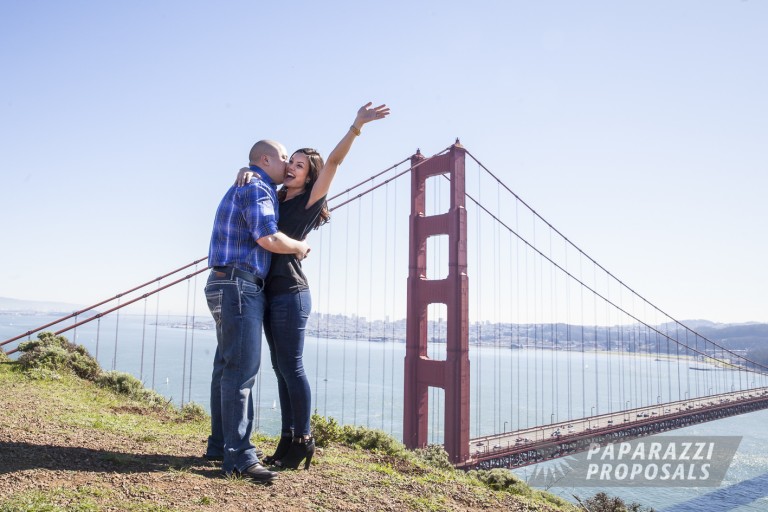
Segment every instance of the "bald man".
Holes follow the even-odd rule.
[[[214,358],[211,388],[211,431],[205,456],[208,460],[221,461],[225,475],[238,474],[260,483],[270,483],[277,475],[262,466],[250,439],[253,429],[254,408],[252,390],[260,366],[262,324],[266,300],[263,293],[264,281],[270,266],[271,253],[294,254],[301,260],[309,253],[309,245],[290,238],[277,230],[278,212],[276,185],[282,183],[288,154],[284,146],[277,141],[263,140],[255,143],[249,154],[250,168],[255,174],[250,183],[242,187],[232,186],[223,197],[216,213],[210,245],[208,263],[212,268],[205,290],[208,306],[216,323],[217,347]]]

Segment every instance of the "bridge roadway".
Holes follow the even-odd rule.
[[[477,438],[470,441],[470,460],[456,466],[464,469],[501,467],[512,468],[525,466],[587,450],[592,443],[604,444],[626,440],[731,416],[768,408],[768,387],[764,387],[688,399],[582,418],[564,422],[555,422],[545,425]]]

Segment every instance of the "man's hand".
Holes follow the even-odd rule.
[[[300,261],[307,257],[310,251],[310,247],[306,242],[293,239],[281,232],[277,232],[272,235],[268,235],[257,240],[257,243],[263,248],[271,252],[278,254],[294,254],[297,258]]]

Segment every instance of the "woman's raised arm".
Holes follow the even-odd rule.
[[[356,137],[360,135],[363,125],[375,120],[382,119],[390,114],[390,109],[384,104],[371,108],[372,102],[368,102],[359,109],[354,121],[340,141],[326,159],[324,167],[319,172],[318,178],[313,186],[311,195],[307,204],[311,205],[327,194],[336,172],[339,166],[347,155]]]

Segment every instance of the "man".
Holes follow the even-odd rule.
[[[250,439],[253,429],[254,407],[252,393],[261,358],[261,336],[265,302],[263,291],[264,281],[270,266],[271,253],[294,254],[301,260],[308,254],[309,246],[304,242],[292,239],[277,231],[278,209],[276,185],[282,183],[288,155],[284,146],[276,141],[262,140],[254,145],[249,155],[250,167],[256,177],[245,187],[231,186],[221,201],[216,214],[210,246],[208,263],[212,268],[205,290],[208,306],[216,323],[217,347],[214,359],[211,389],[211,431],[205,456],[209,460],[222,460],[225,475],[240,474],[261,483],[271,482],[278,475],[262,466]]]

